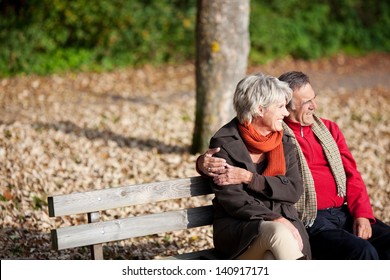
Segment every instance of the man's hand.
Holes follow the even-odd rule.
[[[210,149],[204,154],[199,157],[196,163],[199,170],[206,175],[212,177],[216,176],[224,172],[227,165],[226,160],[221,158],[215,157],[213,157],[214,154],[220,151],[220,150],[219,146],[218,148]]]
[[[357,236],[363,239],[367,239],[371,238],[372,234],[372,230],[371,225],[369,219],[365,218],[357,218],[354,220],[353,227],[353,233]]]
[[[215,176],[213,179],[214,183],[221,186],[225,185],[236,184],[248,184],[252,181],[253,173],[245,169],[237,167],[232,166],[228,164],[226,164],[225,170],[220,174]]]

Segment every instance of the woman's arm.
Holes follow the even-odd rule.
[[[289,153],[287,153],[285,158],[286,162],[286,175],[270,176],[262,176],[259,181],[265,180],[266,187],[263,192],[265,196],[269,198],[294,204],[298,201],[304,191],[303,187],[303,183],[301,177],[299,169],[295,150],[291,149]],[[250,189],[256,189],[256,184],[251,184],[247,186]]]
[[[220,186],[212,182],[212,187],[215,194],[215,198],[228,214],[239,219],[247,220],[258,219],[270,220],[274,220],[282,216],[281,215],[272,211],[267,207],[264,204],[260,199],[256,198],[248,193],[245,189],[244,184],[240,183],[235,184],[231,184],[228,186]],[[234,164],[227,151],[222,148],[220,150],[215,156],[225,159],[228,164],[232,166]]]
[[[286,174],[283,176],[265,176],[255,173],[253,173],[245,169],[227,164],[223,171],[218,171],[220,174],[212,176],[214,183],[220,186],[225,186],[233,184],[246,184],[248,189],[262,194],[271,199],[274,199],[291,203],[296,203],[299,199],[303,192],[303,185],[299,171],[298,164],[294,148],[289,151],[286,155]],[[210,158],[208,162],[212,162]]]

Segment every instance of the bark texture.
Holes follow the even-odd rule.
[[[250,48],[249,39],[249,24],[250,0],[238,1],[223,0],[219,1],[198,0],[198,6],[196,38],[196,114],[192,145],[192,153],[204,152],[208,147],[210,137],[225,123],[229,121],[235,114],[232,105],[233,94],[237,83],[246,73],[247,67],[247,61]]]

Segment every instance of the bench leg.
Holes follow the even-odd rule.
[[[95,245],[88,246],[90,247],[91,256],[91,259],[96,260],[103,260],[103,248],[102,244],[97,244]],[[92,213],[88,213],[88,223],[92,223],[97,222],[100,220],[100,213],[98,212],[94,212]]]

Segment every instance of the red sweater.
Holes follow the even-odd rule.
[[[359,172],[355,161],[347,145],[343,135],[336,123],[323,119],[322,120],[335,140],[340,152],[346,174],[347,182],[347,193],[345,198],[337,196],[337,190],[336,183],[319,140],[312,131],[311,126],[301,126],[299,122],[294,122],[285,119],[286,123],[293,131],[306,159],[314,180],[317,197],[317,207],[319,210],[333,207],[340,207],[346,201],[351,214],[355,218],[361,217],[368,218],[373,223],[375,220],[366,187]]]

